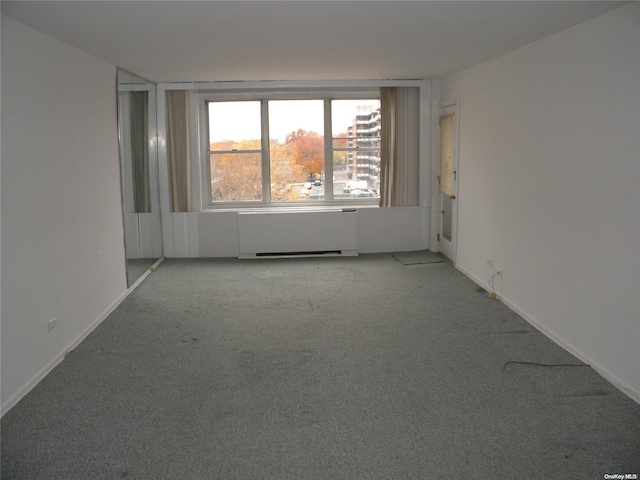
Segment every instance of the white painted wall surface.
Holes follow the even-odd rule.
[[[237,211],[220,211],[222,212],[177,213],[163,214],[162,218],[165,234],[163,238],[165,257],[170,258],[227,257],[238,257],[240,253],[239,238],[239,224]],[[428,218],[423,207],[409,207],[377,208],[357,208],[357,253],[375,253],[420,250],[428,248]],[[291,231],[288,235],[297,236],[299,232]],[[314,212],[306,215],[313,216]]]
[[[635,399],[640,400],[640,178],[640,3],[635,2],[602,16],[442,80],[440,98],[460,96],[459,208],[457,266],[485,286],[494,271],[486,266],[487,257],[493,260],[494,269],[504,269],[504,276],[495,282],[500,297],[551,337],[591,365]]]
[[[160,223],[156,220],[156,214],[150,213],[124,213],[126,255],[128,259],[147,258],[145,259],[160,258],[163,254]]]
[[[14,404],[63,358],[64,354],[96,326],[127,291],[126,284],[116,119],[115,67],[4,16],[2,20],[2,248],[2,338],[1,343],[2,413]],[[56,317],[56,328],[49,332],[47,322]]]
[[[392,207],[390,208],[374,208],[368,209],[364,208],[358,210],[358,253],[369,253],[392,252],[423,250],[428,248],[428,218],[421,207]]]

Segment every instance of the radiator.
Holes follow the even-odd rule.
[[[302,256],[357,256],[357,210],[353,209],[309,210],[301,210],[255,211],[239,212],[239,258],[264,258]]]

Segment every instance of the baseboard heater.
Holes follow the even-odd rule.
[[[357,210],[353,208],[336,209],[300,209],[243,211],[239,213],[239,258],[275,258],[331,256],[357,256]]]

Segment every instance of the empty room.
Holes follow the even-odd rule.
[[[640,473],[640,142],[640,2],[624,2],[358,1],[3,1],[1,40],[1,479],[400,478],[636,478]]]

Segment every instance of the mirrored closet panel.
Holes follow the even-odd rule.
[[[125,249],[127,261],[127,278],[129,287],[160,258],[163,254],[159,195],[157,145],[156,104],[156,85],[118,68],[117,79],[118,105],[118,121],[125,238]]]

